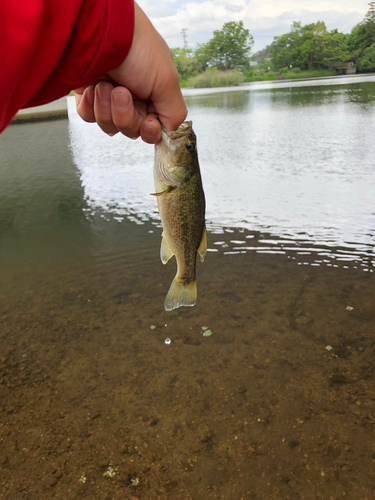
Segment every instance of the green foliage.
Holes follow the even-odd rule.
[[[375,70],[375,42],[373,43],[372,43],[370,47],[368,47],[364,50],[362,55],[357,64],[359,70],[365,72],[374,72]]]
[[[253,82],[269,80],[277,80],[278,76],[272,71],[262,71],[257,70],[253,71],[250,71],[245,74],[245,82]]]
[[[211,52],[209,48],[208,43],[206,44],[197,44],[197,47],[195,51],[195,56],[197,63],[199,71],[199,72],[203,72],[204,71],[208,68],[210,60],[211,60]]]
[[[180,80],[188,79],[190,77],[195,73],[197,73],[199,66],[194,53],[192,49],[188,48],[173,48],[171,50],[176,67],[180,76]]]
[[[262,49],[255,53],[253,55],[251,58],[252,61],[256,61],[259,62],[266,59],[270,58],[270,45],[268,45],[263,49]]]
[[[206,43],[198,46],[196,53],[196,57],[199,62],[201,70],[211,66],[223,70],[227,70],[248,67],[251,49],[254,42],[249,30],[245,29],[242,21],[236,22],[232,21],[224,24],[222,30],[215,30],[213,38]]]
[[[328,31],[323,20],[303,26],[300,22],[294,22],[290,32],[279,37],[275,37],[274,41],[271,45],[270,52],[272,56],[272,67],[276,70],[285,67],[289,68],[298,67],[303,70],[317,68],[324,68],[331,67],[333,63],[343,62],[350,60],[350,54],[348,49],[346,36],[336,30]]]
[[[285,69],[280,73],[275,74],[273,71],[263,72],[256,72],[256,71],[245,73],[245,82],[253,82],[271,80],[276,80],[280,78],[285,79],[315,78],[320,77],[334,76],[336,74],[335,70],[323,69],[311,70],[307,70],[303,71],[297,67],[292,69],[292,71]]]
[[[348,47],[352,60],[356,62],[357,69],[361,71],[370,71],[370,67],[374,68],[371,63],[372,59],[370,47],[375,43],[375,1],[369,2],[369,9],[364,20],[353,28],[348,38]]]
[[[195,88],[217,87],[221,87],[232,86],[238,85],[244,81],[244,77],[242,73],[237,70],[224,71],[220,71],[215,68],[208,68],[205,72],[198,75],[192,80],[191,85]]]
[[[257,69],[261,71],[266,71],[270,70],[271,64],[271,60],[269,59],[262,59],[258,61],[258,64],[252,69]]]
[[[328,31],[324,21],[303,25],[299,22],[294,21],[289,32],[274,38],[272,44],[254,54],[251,59],[257,62],[256,66],[250,66],[250,53],[254,42],[249,30],[245,29],[242,21],[225,23],[222,29],[214,31],[213,36],[207,43],[197,45],[195,49],[176,48],[171,50],[179,74],[181,86],[211,87],[215,86],[236,85],[242,80],[241,71],[245,76],[246,81],[270,80],[279,78],[298,78],[334,75],[333,66],[344,62],[355,61],[358,71],[375,71],[375,0],[369,3],[369,9],[363,21],[354,27],[350,35],[346,35],[336,30]]]
[[[336,74],[335,70],[329,69],[321,69],[303,70],[299,70],[301,71],[295,73],[294,70],[290,71],[289,70],[284,72],[283,75],[286,79],[290,79],[299,78],[297,79],[306,78],[312,78],[327,77],[336,75]]]
[[[325,65],[329,67],[335,63],[346,62],[351,60],[351,55],[348,48],[347,43],[347,36],[335,29],[330,32],[325,33],[322,39],[322,57]]]

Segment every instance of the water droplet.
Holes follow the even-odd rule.
[[[166,338],[165,340],[165,344],[169,345],[170,343],[171,345],[171,339],[170,338]]]

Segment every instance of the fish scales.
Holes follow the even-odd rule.
[[[196,148],[196,137],[193,131],[191,122],[184,122],[177,131],[169,132],[163,128],[162,140],[155,148],[155,155],[154,176],[158,206],[163,228],[163,235],[161,249],[161,259],[164,264],[175,254],[177,264],[177,273],[171,285],[164,304],[166,310],[171,310],[181,306],[191,306],[195,304],[197,299],[196,274],[196,257],[198,252],[202,261],[206,252],[205,201]]]

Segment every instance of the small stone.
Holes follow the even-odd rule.
[[[298,483],[295,479],[291,479],[293,480],[288,481],[288,485],[292,488],[295,488],[298,484]]]
[[[52,487],[56,485],[59,479],[57,477],[53,477],[50,481],[50,487]]]
[[[95,461],[95,465],[101,468],[107,468],[109,463],[109,459],[101,457],[98,457]]]

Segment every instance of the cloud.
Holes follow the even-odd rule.
[[[226,5],[225,8],[228,12],[242,12],[243,8],[239,6],[235,5]]]
[[[257,50],[272,42],[273,36],[281,35],[289,30],[293,21],[301,21],[303,25],[321,20],[325,22],[329,30],[336,29],[345,33],[350,32],[354,25],[363,19],[368,9],[368,0],[312,0],[308,3],[304,0],[198,0],[194,1],[174,0],[163,0],[156,3],[154,0],[139,0],[139,4],[171,47],[182,46],[183,42],[180,34],[183,27],[187,29],[188,42],[189,46],[194,46],[198,43],[207,42],[212,36],[213,31],[221,28],[225,22],[243,20],[245,26],[253,34],[255,42],[253,50]]]

